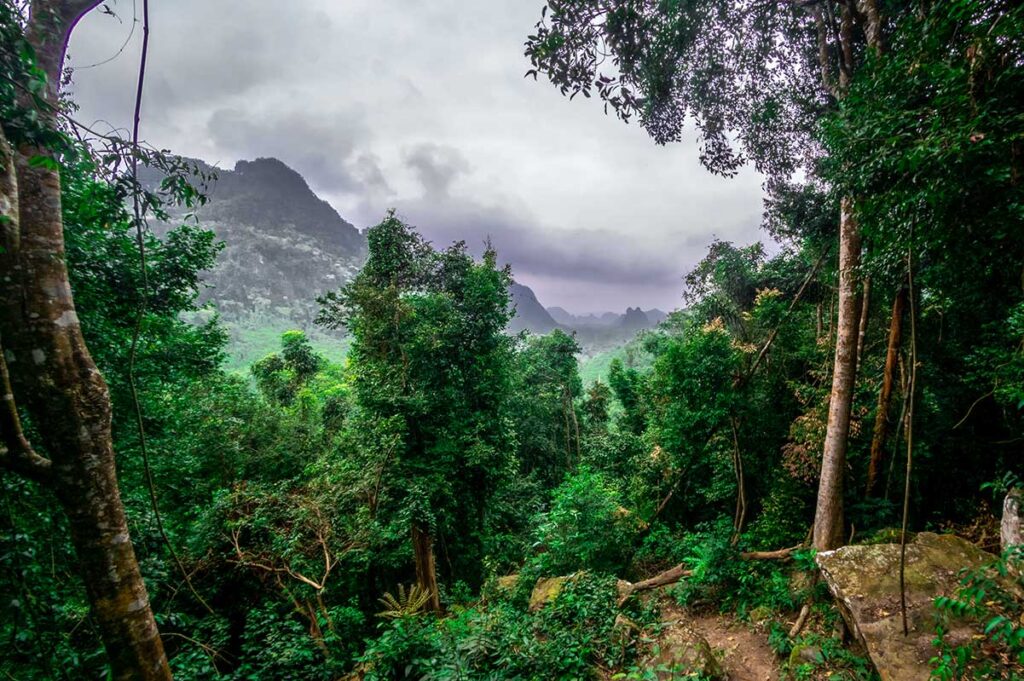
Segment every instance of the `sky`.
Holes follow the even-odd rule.
[[[746,244],[768,237],[759,231],[763,180],[750,168],[730,179],[713,176],[699,165],[694,138],[659,148],[640,127],[605,114],[599,101],[564,97],[543,79],[523,78],[529,66],[522,47],[540,15],[541,0],[292,0],[151,0],[151,30],[141,135],[150,144],[231,169],[238,159],[274,156],[299,171],[317,193],[360,229],[374,225],[390,207],[439,247],[460,239],[478,251],[488,238],[519,281],[533,288],[542,303],[579,313],[624,310],[628,305],[669,310],[681,306],[682,279],[716,238]],[[73,35],[69,53],[81,121],[126,129],[131,119],[141,37],[139,0],[107,0],[113,15],[98,10],[85,17]]]

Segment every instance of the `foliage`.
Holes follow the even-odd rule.
[[[567,94],[597,95],[622,119],[636,118],[659,143],[679,140],[686,120],[696,123],[703,164],[728,176],[749,159],[767,178],[766,228],[782,242],[779,250],[716,240],[684,280],[686,309],[674,312],[658,329],[581,364],[578,340],[559,330],[544,336],[508,336],[510,271],[490,248],[477,260],[461,242],[438,250],[392,212],[368,232],[368,262],[352,282],[320,298],[320,323],[333,333],[236,328],[236,343],[258,358],[245,377],[225,371],[226,327],[198,300],[221,245],[189,218],[143,234],[149,283],[137,365],[153,480],[145,472],[128,389],[127,354],[144,293],[133,224],[124,202],[135,191],[124,146],[83,148],[65,130],[31,118],[17,100],[45,86],[9,2],[0,7],[0,119],[8,139],[45,145],[61,173],[67,263],[87,344],[111,388],[119,475],[135,548],[177,677],[334,679],[353,672],[367,679],[578,679],[612,674],[650,678],[640,661],[657,626],[656,600],[617,602],[616,579],[641,579],[683,562],[693,573],[672,594],[687,606],[788,615],[811,599],[816,617],[835,618],[807,551],[786,565],[742,559],[741,552],[792,546],[807,535],[828,414],[835,322],[837,204],[851,195],[864,236],[863,274],[871,278],[849,440],[847,506],[860,538],[895,522],[903,475],[894,455],[905,446],[910,336],[898,347],[893,404],[878,404],[893,297],[914,278],[914,348],[919,364],[909,519],[917,527],[971,519],[989,490],[1020,481],[1019,443],[1024,427],[1024,244],[1021,167],[1024,10],[1005,0],[959,0],[915,6],[887,3],[882,54],[854,39],[853,71],[841,90],[821,78],[819,27],[839,28],[840,3],[678,2],[550,0],[525,48],[534,68]],[[0,672],[17,679],[100,678],[107,668],[62,518],[46,490],[4,472],[0,485],[0,632]],[[937,600],[935,678],[1013,678],[1024,661],[1017,559],[1009,554],[987,569],[964,574],[958,594]],[[868,663],[814,630],[792,640],[777,622],[768,635],[795,678],[813,678],[827,667],[855,680],[873,677]],[[146,214],[166,219],[165,200],[192,206],[203,199],[182,177],[187,161],[136,150],[167,177],[143,193]],[[430,538],[445,614],[424,611],[430,594],[416,585],[412,529]],[[877,495],[862,494],[875,421],[888,426]],[[566,578],[555,600],[531,614],[525,599],[539,575]],[[943,637],[955,617],[974,623],[979,637],[957,646]],[[182,584],[172,546],[210,612]],[[512,590],[479,589],[486,581],[518,573]],[[166,543],[151,510],[150,484],[162,511]],[[826,40],[825,60],[833,67],[839,54]]]
[[[1024,628],[1019,620],[1024,610],[1024,578],[1019,570],[1024,553],[1024,547],[1011,547],[995,562],[970,571],[963,571],[957,591],[954,595],[938,597],[934,601],[937,616],[935,645],[939,651],[931,660],[933,678],[946,680],[963,678],[982,679],[996,679],[1017,678],[1024,673]],[[951,623],[957,620],[968,620],[980,633],[961,643],[947,641],[945,635]]]
[[[397,596],[387,593],[379,600],[386,609],[378,613],[378,617],[389,619],[398,619],[411,617],[419,613],[428,602],[431,597],[430,592],[422,589],[417,585],[411,585],[407,592],[403,584],[398,586]]]
[[[636,516],[621,505],[621,496],[611,482],[599,472],[583,467],[569,477],[554,491],[550,510],[539,517],[536,531],[538,556],[534,560],[542,575],[559,575],[584,570],[614,574],[622,569],[640,525]]]
[[[510,603],[500,602],[487,607],[461,610],[449,618],[440,620],[419,616],[401,618],[382,625],[381,635],[370,643],[362,659],[366,680],[413,678],[422,679],[579,679],[596,678],[596,666],[619,667],[635,660],[640,638],[616,627],[615,579],[582,573],[567,581],[555,600],[533,616]],[[629,613],[638,627],[650,626],[657,614],[649,609]]]

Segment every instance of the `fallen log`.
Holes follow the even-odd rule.
[[[788,634],[789,639],[795,639],[800,633],[804,627],[809,617],[811,610],[811,604],[809,602],[804,604],[800,611],[797,619]]]
[[[785,560],[791,557],[791,553],[804,548],[803,543],[792,547],[770,551],[763,551],[741,552],[740,557],[746,560]]]
[[[692,576],[692,570],[686,569],[682,563],[681,563],[650,578],[634,583],[622,583],[619,590],[620,594],[618,605],[620,606],[633,595],[638,592],[650,590],[675,583],[686,577]]]

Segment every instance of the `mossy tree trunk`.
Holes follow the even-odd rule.
[[[3,432],[6,462],[50,486],[68,519],[71,538],[96,625],[108,654],[114,679],[166,680],[172,677],[132,546],[117,480],[111,429],[111,404],[108,389],[86,346],[75,308],[65,260],[60,176],[50,163],[31,162],[34,158],[51,156],[49,150],[27,144],[14,151],[1,136],[4,170],[0,190],[2,249],[0,256],[0,336],[3,346],[5,388]],[[93,0],[37,0],[31,4],[27,36],[49,81],[40,117],[53,123],[65,47],[75,22],[100,2]],[[47,459],[35,453],[26,440],[18,422],[19,407],[35,424]]]

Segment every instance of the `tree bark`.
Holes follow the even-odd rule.
[[[833,379],[817,500],[813,537],[813,547],[819,550],[829,550],[842,545],[844,538],[844,482],[846,467],[846,458],[852,401],[856,374],[856,351],[858,335],[857,270],[859,265],[861,242],[859,226],[853,214],[852,200],[847,197],[841,202],[839,272],[839,306]]]
[[[435,558],[433,550],[433,538],[430,533],[422,528],[419,524],[414,522],[411,529],[416,575],[419,587],[430,594],[429,609],[440,613],[441,609],[437,580]]]
[[[883,51],[884,47],[882,39],[882,19],[877,6],[876,0],[858,0],[859,10],[865,15],[866,19],[864,31],[868,46],[874,50],[880,55]]]
[[[70,534],[93,614],[115,679],[170,680],[171,674],[130,540],[116,475],[111,429],[111,407],[108,389],[86,347],[76,313],[65,262],[60,179],[56,171],[29,163],[33,156],[50,156],[46,149],[28,146],[6,154],[6,163],[15,163],[16,196],[7,196],[3,208],[10,219],[3,222],[3,252],[0,256],[0,326],[7,365],[17,401],[39,427],[40,439],[52,463],[49,483],[69,521]],[[76,21],[99,2],[88,0],[38,0],[32,4],[27,35],[49,80],[45,100],[55,110],[66,41]],[[41,118],[52,121],[52,110],[40,111]]]
[[[901,340],[903,312],[906,303],[907,289],[901,287],[894,299],[891,316],[887,351],[874,425],[867,476],[865,496],[869,497],[872,495],[884,454],[886,440],[888,433],[888,413],[890,408],[894,374],[897,364]]]
[[[867,330],[871,297],[871,280],[870,276],[865,276],[862,287],[857,346],[856,351],[856,367],[859,368],[861,363]]]

